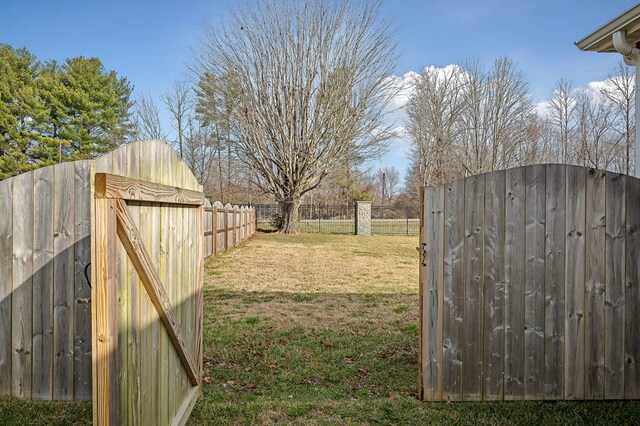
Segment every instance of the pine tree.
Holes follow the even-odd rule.
[[[120,77],[113,71],[107,71],[99,59],[79,57],[66,60],[62,65],[54,61],[42,64],[25,48],[15,49],[7,44],[0,44],[0,180],[32,169],[63,161],[91,158],[109,150],[124,142],[131,131],[130,115],[132,87],[126,78]]]

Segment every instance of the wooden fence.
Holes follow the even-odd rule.
[[[640,399],[640,180],[633,177],[574,166],[556,165],[536,165],[479,175],[436,187],[424,188],[421,226],[420,311],[420,397],[426,400],[622,399]]]
[[[218,200],[211,206],[204,207],[204,227],[205,231],[204,235],[205,259],[215,256],[238,243],[255,235],[256,229],[256,213],[254,207],[244,207],[232,206],[228,203],[225,207]]]
[[[134,422],[142,418],[151,423],[163,424],[187,416],[200,390],[198,377],[200,373],[203,260],[204,250],[203,207],[183,202],[195,193],[204,201],[200,186],[191,172],[169,145],[158,141],[140,141],[125,145],[99,158],[46,167],[0,182],[0,249],[0,395],[10,395],[24,399],[65,400],[94,400],[94,423]],[[113,214],[95,209],[97,205],[115,202],[103,192],[96,192],[95,177],[101,173],[113,177],[107,182],[115,183],[136,232],[129,230],[129,240],[141,243],[148,256],[133,256],[126,249],[119,232],[108,234],[110,243],[97,250],[96,214],[111,221]],[[163,287],[160,293],[149,290],[136,265],[143,257],[149,261]],[[182,328],[167,329],[168,308]],[[184,365],[184,352],[194,360],[191,370]],[[109,262],[96,262],[96,255],[109,254]],[[180,349],[172,337],[181,334],[184,348]],[[164,292],[163,305],[154,304],[154,297]],[[95,272],[98,267],[110,270],[106,277]],[[116,232],[125,225],[124,220],[117,219]],[[111,380],[96,385],[96,377]],[[100,311],[96,307],[107,302]]]
[[[92,371],[90,289],[85,273],[90,262],[91,182],[93,163],[89,161],[79,161],[39,169],[0,182],[0,395],[11,395],[24,399],[49,400],[91,400],[91,371]]]

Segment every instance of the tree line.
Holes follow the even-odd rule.
[[[619,62],[601,85],[589,88],[575,88],[570,80],[563,78],[556,83],[550,98],[538,105],[533,102],[528,81],[510,58],[498,58],[488,70],[472,61],[443,68],[428,67],[412,81],[412,94],[407,106],[407,132],[412,144],[412,162],[406,177],[406,189],[416,200],[420,186],[438,185],[464,176],[535,163],[562,163],[579,165],[629,174],[633,167],[634,114],[635,82],[631,68]]]
[[[0,44],[0,179],[60,161],[90,158],[132,139],[168,139],[204,187],[206,193],[224,202],[276,201],[280,205],[282,232],[297,232],[297,211],[303,199],[331,203],[367,198],[386,205],[408,200],[419,203],[419,186],[439,184],[468,175],[534,163],[557,162],[582,165],[628,173],[633,168],[634,100],[635,85],[629,68],[620,63],[600,88],[574,88],[570,80],[560,79],[547,102],[535,104],[526,78],[510,58],[499,58],[488,68],[474,60],[440,69],[430,66],[412,79],[411,95],[407,107],[406,136],[412,143],[411,164],[402,190],[397,169],[361,170],[362,164],[385,153],[391,140],[399,136],[386,118],[391,103],[400,90],[393,77],[397,53],[391,26],[380,17],[379,4],[352,0],[254,0],[231,12],[220,25],[207,29],[201,43],[195,47],[190,79],[176,83],[156,100],[150,95],[140,95],[134,105],[128,80],[105,68],[98,58],[70,58],[63,63],[38,61],[30,51]],[[161,125],[159,102],[170,112],[172,133]]]
[[[32,169],[64,161],[90,158],[112,149],[126,140],[133,130],[130,121],[131,95],[132,87],[126,78],[118,76],[116,72],[106,70],[98,58],[77,57],[68,59],[62,64],[55,61],[41,62],[27,49],[0,44],[0,180]]]

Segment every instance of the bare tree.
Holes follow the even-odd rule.
[[[161,99],[171,114],[174,128],[177,132],[177,138],[178,152],[181,158],[184,158],[184,149],[186,128],[193,108],[192,101],[192,90],[188,83],[184,81],[174,82],[174,86],[162,95]]]
[[[598,93],[592,94],[583,90],[576,97],[578,151],[578,161],[581,165],[605,170],[622,171],[624,158],[623,153],[622,134],[615,129],[616,122],[615,112],[609,101]]]
[[[151,96],[141,95],[135,105],[134,121],[135,125],[135,135],[136,139],[159,140],[166,140],[166,136],[163,131],[160,121],[158,108]]]
[[[527,81],[510,58],[500,58],[495,60],[492,67],[487,73],[478,62],[470,62],[464,68],[465,83],[464,87],[465,105],[461,121],[460,142],[462,146],[461,158],[467,173],[474,174],[506,168],[517,163],[518,145],[525,143],[527,124],[534,111]]]
[[[407,128],[417,148],[417,155],[421,160],[417,168],[424,186],[444,183],[459,173],[460,166],[455,155],[452,155],[455,141],[458,135],[461,115],[465,105],[465,98],[463,92],[463,70],[458,66],[451,66],[444,69],[438,69],[434,67],[427,67],[415,80],[413,95],[407,105]]]
[[[418,172],[422,185],[436,185],[461,176],[500,169],[531,161],[531,157],[540,147],[527,139],[533,135],[541,134],[530,127],[535,116],[528,85],[523,75],[509,58],[500,58],[494,62],[492,67],[488,72],[476,61],[468,62],[462,67],[448,67],[450,71],[427,68],[417,80],[414,92],[408,104],[407,128],[414,145],[414,157],[419,162],[411,167]],[[416,187],[416,183],[408,183],[408,187]]]
[[[573,90],[571,81],[562,77],[556,84],[553,90],[552,96],[548,103],[548,107],[546,114],[549,121],[555,130],[557,143],[560,144],[561,152],[561,162],[565,164],[569,163],[572,159],[570,157],[571,152],[570,148],[572,133],[575,126],[575,107],[576,101],[572,93]]]
[[[635,76],[631,67],[627,66],[621,59],[609,74],[601,93],[610,103],[615,109],[622,127],[621,131],[625,142],[624,165],[624,174],[631,174],[631,161],[634,155],[631,151],[633,147],[635,135]]]
[[[379,189],[377,194],[380,198],[380,200],[383,205],[392,200],[398,195],[400,177],[399,172],[394,166],[386,166],[378,169],[375,176],[377,185]]]
[[[196,113],[203,124],[213,127],[215,134],[215,141],[217,153],[217,167],[220,191],[223,202],[234,197],[232,189],[233,181],[240,178],[234,166],[236,162],[235,145],[235,137],[232,132],[233,115],[237,113],[238,103],[238,92],[233,79],[228,75],[217,76],[206,71],[200,76],[195,90],[196,94]],[[248,182],[254,180],[249,176],[245,176]],[[223,162],[226,158],[226,172]]]
[[[210,28],[197,54],[196,67],[199,76],[205,73],[232,78],[238,91],[238,108],[232,123],[239,158],[257,172],[262,188],[274,196],[279,204],[282,217],[281,232],[297,233],[297,217],[301,196],[317,187],[328,174],[346,160],[361,160],[379,154],[392,134],[383,123],[385,108],[393,96],[392,74],[395,62],[395,48],[389,28],[378,16],[379,5],[347,0],[254,0],[249,7],[239,10],[214,29]]]

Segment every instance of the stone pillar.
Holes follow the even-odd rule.
[[[355,224],[355,231],[356,235],[371,235],[371,201],[356,201]]]

